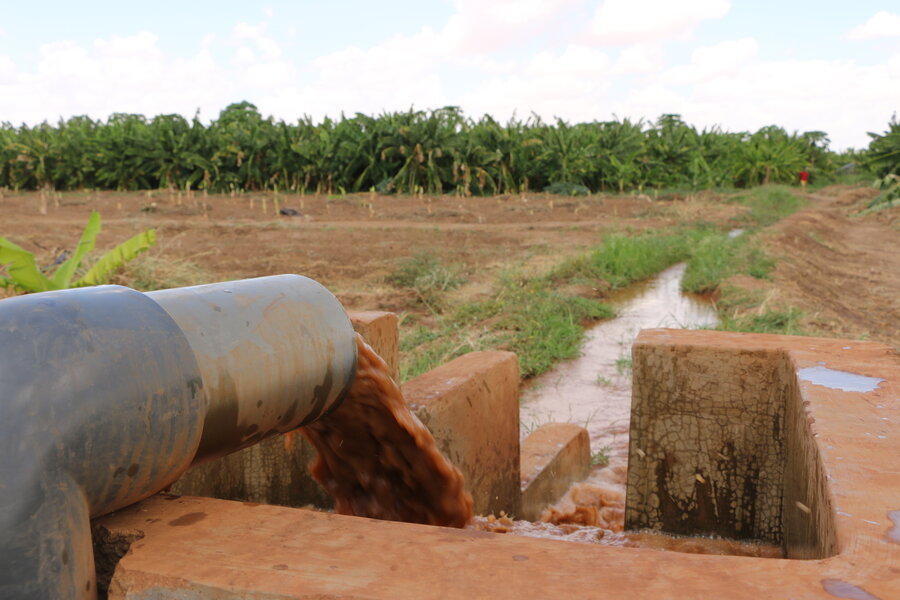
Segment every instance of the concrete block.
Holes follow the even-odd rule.
[[[475,514],[498,514],[501,510],[514,515],[519,515],[521,498],[519,448],[519,375],[517,357],[511,352],[474,352],[458,358],[409,381],[402,386],[403,393],[412,411],[432,433],[439,449],[464,475],[467,489],[473,496]]]
[[[310,475],[308,466],[316,456],[316,451],[300,432],[293,432],[268,438],[258,444],[213,461],[190,468],[171,488],[172,493],[299,507],[310,505],[322,508],[332,508],[333,500]],[[353,327],[389,365],[396,381],[399,373],[398,319],[392,312],[348,312]]]
[[[697,344],[688,350],[680,346],[646,343],[647,335],[633,345],[633,390],[629,445],[628,497],[631,501],[626,510],[626,529],[659,529],[683,535],[702,534],[718,535],[733,539],[759,539],[778,546],[782,543],[781,508],[781,483],[784,477],[785,386],[778,369],[779,353],[749,346],[735,351],[716,345]]]
[[[857,525],[860,514],[900,493],[900,477],[893,465],[900,464],[900,445],[874,450],[873,441],[889,439],[874,432],[891,420],[878,409],[889,404],[890,388],[880,384],[900,375],[896,353],[882,344],[844,340],[700,331],[646,330],[640,333],[633,350],[634,381],[626,506],[626,529],[646,528],[687,535],[713,534],[734,539],[757,539],[783,546],[787,558],[820,559],[837,555],[851,534],[841,532],[849,517]],[[860,378],[872,383],[871,389],[852,390],[813,384],[803,378],[808,370],[822,369],[837,378]],[[886,374],[869,380],[864,377],[876,372]],[[892,465],[885,470],[871,465]]]
[[[399,369],[400,365],[399,352],[399,322],[396,313],[378,311],[347,311],[355,331],[361,335],[365,340],[385,361],[390,369],[391,377],[399,383]]]
[[[560,499],[572,483],[583,480],[589,474],[591,463],[590,442],[588,430],[575,424],[549,423],[538,428],[521,442],[521,474],[522,498],[521,517],[526,520],[537,521],[543,510]]]

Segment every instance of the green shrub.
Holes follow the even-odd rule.
[[[441,312],[443,293],[459,286],[465,281],[460,275],[460,268],[455,265],[445,266],[435,255],[426,251],[418,254],[401,262],[396,270],[387,277],[387,281],[395,285],[413,290],[421,302],[433,312]]]

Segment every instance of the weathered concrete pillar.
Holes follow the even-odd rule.
[[[824,365],[852,349],[858,356],[883,352],[884,345],[780,336],[661,330],[647,330],[641,333],[633,348],[634,379],[626,509],[626,529],[646,528],[681,534],[713,534],[735,539],[754,539],[782,545],[789,558],[825,558],[838,552],[838,536],[829,484],[808,401],[800,385],[801,368],[811,361],[804,354],[822,357],[813,364]],[[837,435],[846,435],[845,426],[831,430]]]
[[[519,376],[517,356],[509,352],[476,352],[467,354],[415,378],[402,386],[403,393],[412,411],[433,434],[438,448],[464,475],[467,489],[473,496],[475,514],[498,514],[502,510],[509,514],[519,515],[521,499],[519,444]]]
[[[704,533],[739,539],[761,539],[773,544],[782,544],[781,493],[784,474],[784,383],[779,376],[776,353],[750,349],[660,343],[643,333],[633,346],[633,395],[630,433],[626,529],[650,528],[686,535]]]

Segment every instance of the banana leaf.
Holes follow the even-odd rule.
[[[8,276],[3,279],[9,281],[18,288],[32,292],[40,292],[58,289],[48,278],[41,273],[36,264],[32,253],[24,250],[0,236],[0,265],[5,265]]]
[[[69,288],[75,271],[85,255],[94,248],[96,238],[100,231],[101,227],[101,223],[100,214],[93,210],[79,242],[73,254],[61,264],[51,278],[56,289],[64,289]]]
[[[150,229],[139,234],[120,244],[103,255],[84,276],[75,282],[75,286],[80,287],[85,286],[98,285],[106,282],[110,275],[141,253],[151,247],[155,242],[155,229]]]
[[[0,248],[5,247],[13,250],[24,251],[24,249],[19,246],[11,241],[1,236],[0,237]]]

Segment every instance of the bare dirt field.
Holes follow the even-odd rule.
[[[771,302],[795,306],[806,312],[804,327],[815,335],[869,339],[900,347],[900,210],[882,211],[864,216],[856,216],[877,191],[833,185],[809,196],[810,205],[770,228],[763,236],[765,248],[779,260],[769,287]]]
[[[448,264],[458,264],[467,282],[451,296],[459,299],[485,292],[505,268],[542,269],[597,245],[605,233],[666,227],[703,221],[728,228],[745,209],[740,205],[723,203],[715,193],[691,197],[602,196],[566,197],[532,194],[480,198],[357,195],[333,196],[278,195],[278,208],[296,210],[297,216],[278,216],[273,194],[242,194],[234,197],[151,193],[78,192],[50,195],[43,215],[38,193],[6,193],[0,196],[0,233],[36,254],[40,265],[49,265],[64,248],[72,250],[91,210],[99,210],[104,221],[97,248],[109,248],[144,229],[157,228],[157,245],[117,278],[117,282],[142,287],[183,284],[285,273],[300,273],[316,279],[334,291],[348,308],[422,313],[411,293],[385,282],[402,260],[427,250]],[[795,305],[807,314],[806,324],[813,333],[859,337],[900,344],[900,214],[896,209],[862,217],[851,216],[872,196],[871,190],[834,186],[808,196],[809,206],[763,233],[764,245],[779,261],[772,281],[762,283],[771,304]]]
[[[701,219],[724,224],[741,211],[741,207],[705,200],[652,202],[645,197],[560,198],[556,196],[532,195],[479,198],[350,195],[342,197],[279,195],[279,207],[295,209],[299,216],[275,216],[273,194],[181,198],[167,193],[83,193],[66,193],[48,202],[47,215],[40,215],[38,193],[8,194],[0,199],[0,233],[37,254],[40,264],[50,264],[60,251],[74,246],[91,210],[99,210],[104,221],[97,248],[108,248],[146,228],[157,228],[157,243],[149,256],[170,261],[192,261],[216,280],[290,273],[309,275],[334,291],[349,308],[403,310],[408,301],[384,281],[403,259],[427,250],[449,264],[459,264],[473,290],[506,267],[558,262],[564,257],[597,245],[604,232],[662,227]]]

